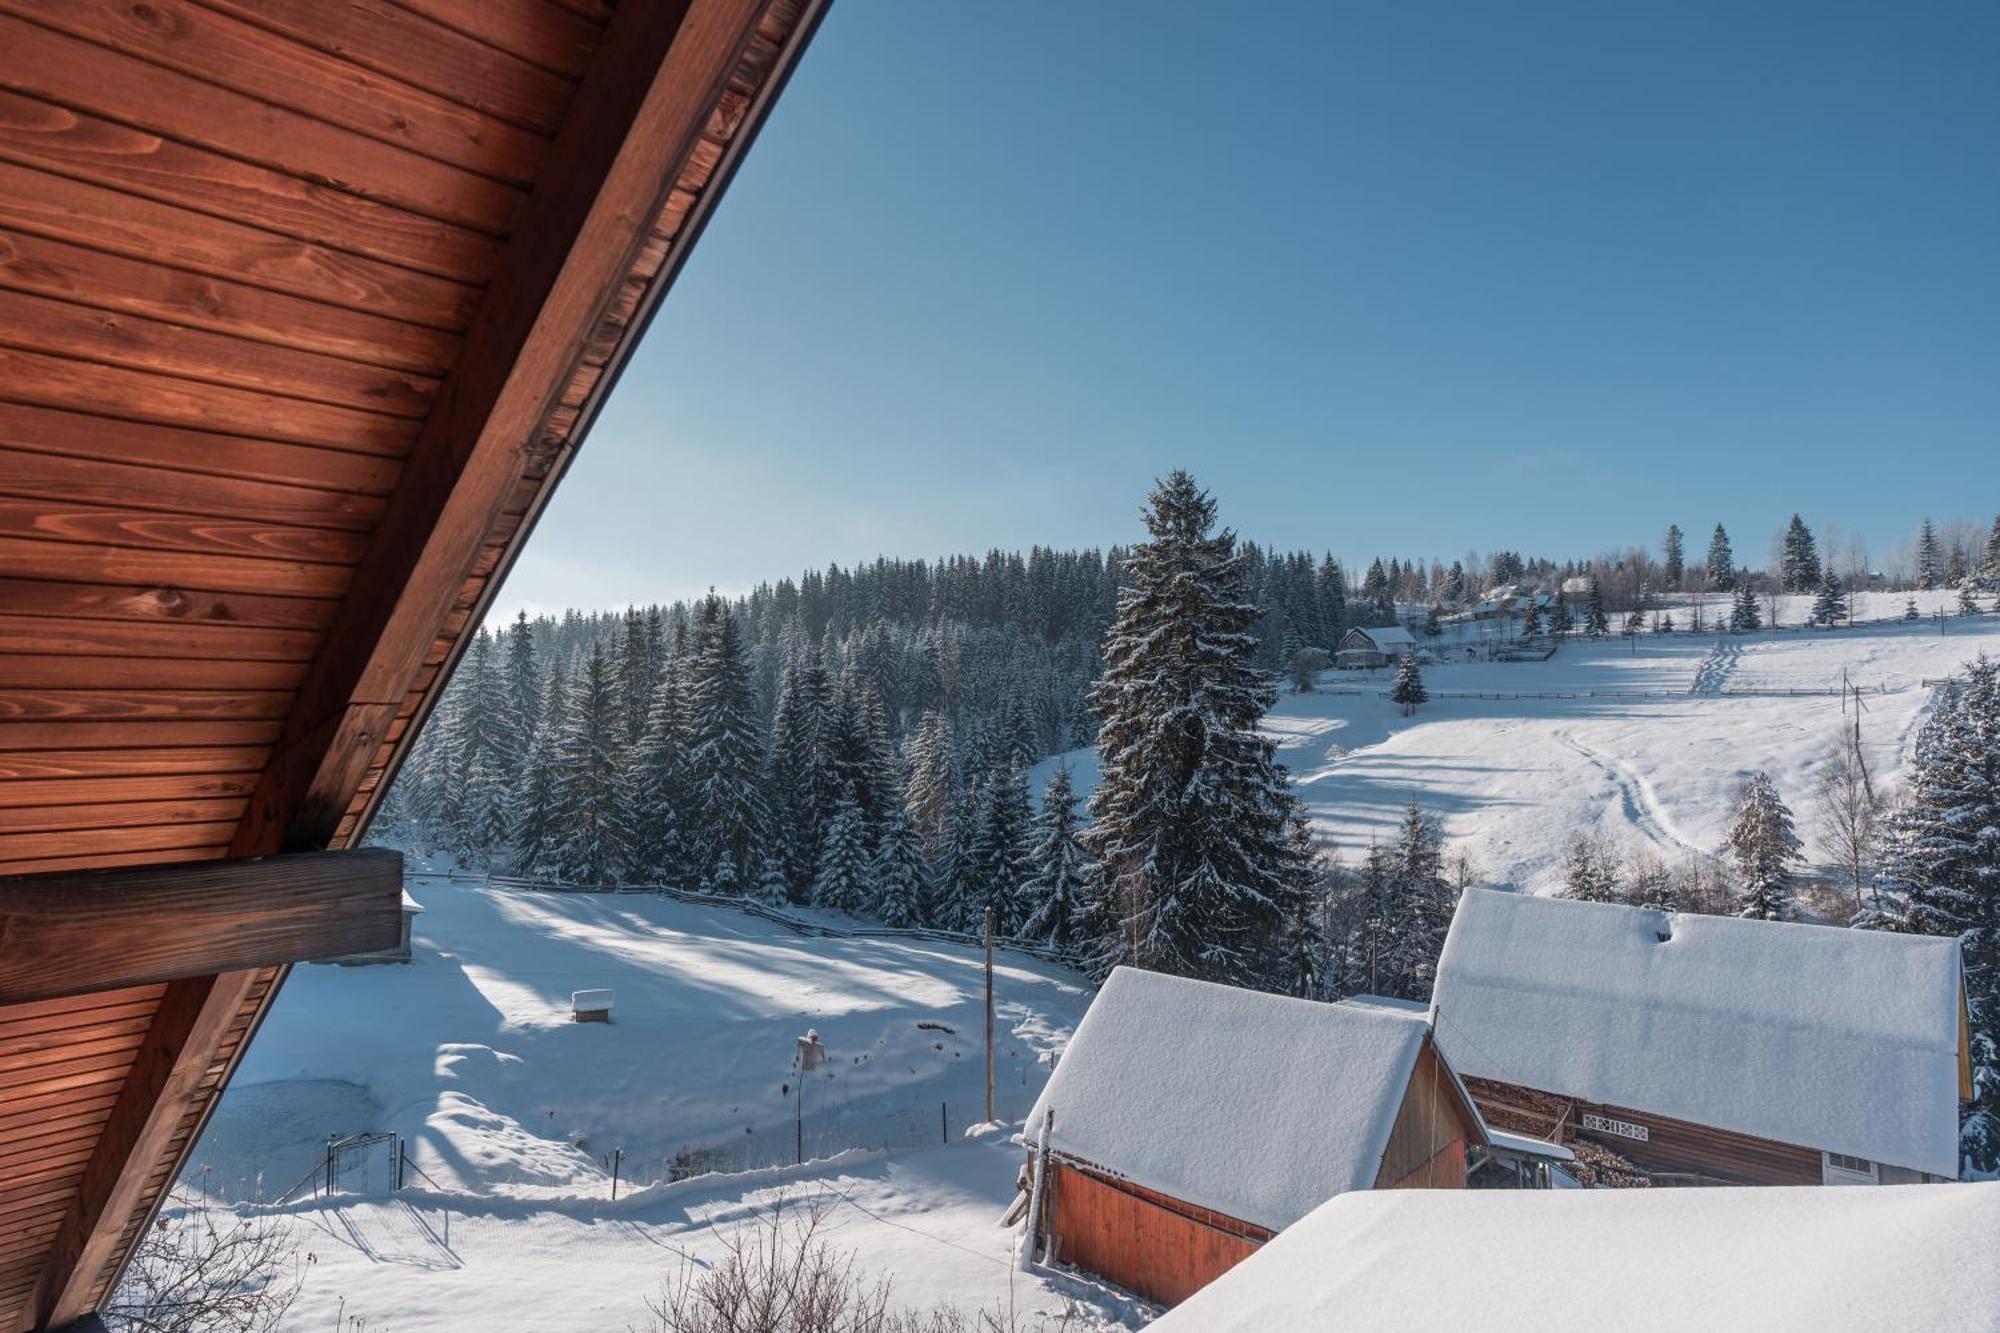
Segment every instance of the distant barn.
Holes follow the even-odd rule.
[[[1408,630],[1400,626],[1382,627],[1356,627],[1348,630],[1340,639],[1335,656],[1335,666],[1345,669],[1376,668],[1394,664],[1417,649],[1415,639]]]
[[[1439,1040],[1493,1127],[1571,1144],[1583,1140],[1611,1149],[1662,1184],[1813,1184],[1910,1183],[1957,1178],[1959,1101],[1972,1091],[1959,948],[1957,940],[1707,916],[1473,889],[1462,898],[1440,959],[1432,1013]]]
[[[1040,1224],[1055,1258],[1095,1273],[1150,1299],[1172,1305],[1213,1280],[1329,1197],[1351,1190],[1464,1187],[1469,1151],[1486,1145],[1485,1131],[1462,1084],[1439,1056],[1423,1016],[1317,1003],[1122,968],[1114,971],[1086,1014],[1029,1119],[1031,1137],[1051,1113],[1050,1160]]]

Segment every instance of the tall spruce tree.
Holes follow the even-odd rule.
[[[521,873],[542,878],[555,878],[560,870],[557,854],[563,838],[560,745],[567,722],[568,705],[563,674],[559,665],[552,663],[537,710],[540,719],[525,764],[516,779],[512,795],[513,864]]]
[[[1810,593],[1820,584],[1822,573],[1814,535],[1796,512],[1791,519],[1783,539],[1781,566],[1781,589],[1789,593]]]
[[[1933,590],[1939,586],[1943,562],[1939,540],[1931,520],[1927,517],[1922,520],[1917,546],[1917,571],[1918,587],[1922,590]]]
[[[1742,633],[1756,631],[1762,627],[1762,619],[1755,590],[1745,576],[1737,580],[1730,613],[1729,628],[1732,632]]]
[[[859,912],[869,905],[872,897],[871,857],[866,845],[863,814],[852,795],[842,795],[828,824],[812,891],[812,900],[816,906],[847,912]]]
[[[558,792],[559,830],[555,861],[560,879],[572,884],[615,884],[620,868],[628,863],[628,831],[620,826],[619,813],[630,806],[622,785],[620,744],[622,729],[611,670],[600,645],[594,643],[569,702],[568,717],[557,752],[561,776]]]
[[[1428,700],[1428,694],[1413,653],[1401,658],[1390,692],[1390,699],[1398,705],[1405,716],[1413,715],[1418,706]]]
[[[1669,527],[1665,536],[1662,578],[1665,588],[1671,591],[1679,591],[1682,587],[1685,576],[1684,536],[1677,524]]]
[[[893,928],[923,925],[930,915],[930,886],[920,838],[906,812],[898,808],[885,816],[870,869],[870,914]]]
[[[761,882],[763,840],[769,821],[760,783],[763,753],[738,626],[729,605],[712,593],[701,604],[686,670],[689,714],[688,772],[692,813],[689,842],[695,870],[720,892],[747,892]]]
[[[1739,789],[1736,814],[1727,837],[1742,892],[1740,915],[1765,920],[1785,920],[1791,915],[1793,866],[1800,860],[1802,845],[1794,829],[1793,814],[1779,795],[1769,774],[1759,770],[1744,781]]]
[[[1964,668],[1962,680],[1945,688],[1919,732],[1908,779],[1908,799],[1888,821],[1883,856],[1883,924],[1908,932],[1959,938],[1961,944],[1975,1094],[1961,1112],[1961,1149],[1966,1166],[1985,1173],[2000,1170],[2000,664],[1983,656]]]
[[[1080,818],[1069,766],[1059,765],[1044,790],[1041,809],[1035,820],[1033,843],[1029,859],[1030,875],[1020,888],[1025,914],[1018,934],[1066,950],[1076,942],[1080,926],[1087,919],[1090,860],[1080,838]]]
[[[977,820],[969,849],[973,870],[973,889],[980,898],[979,907],[992,907],[999,933],[1017,935],[1027,915],[1024,887],[1032,875],[1033,819],[1024,769],[1011,764],[986,782],[979,793]]]
[[[1257,619],[1233,531],[1215,531],[1216,504],[1185,471],[1174,471],[1152,491],[1145,519],[1149,539],[1130,551],[1115,624],[1105,644],[1103,672],[1092,696],[1100,715],[1102,779],[1090,805],[1095,821],[1083,841],[1097,861],[1094,891],[1114,906],[1118,933],[1106,953],[1116,961],[1232,984],[1264,984],[1258,968],[1279,928],[1294,866],[1287,840],[1295,802],[1271,743],[1257,728],[1277,693],[1272,679],[1253,664],[1257,646],[1250,630]]]
[[[1848,604],[1843,585],[1830,563],[1824,570],[1810,613],[1811,623],[1829,627],[1836,626],[1848,618]]]
[[[1705,562],[1705,576],[1708,589],[1718,591],[1732,591],[1735,586],[1735,567],[1730,540],[1722,524],[1718,523],[1714,529]]]
[[[1586,632],[1589,638],[1600,639],[1609,634],[1609,624],[1599,579],[1593,575],[1590,579],[1586,612]]]

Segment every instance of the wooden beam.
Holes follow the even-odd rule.
[[[324,846],[332,836],[463,587],[481,546],[542,446],[536,437],[609,303],[615,298],[761,15],[767,0],[657,0],[618,6],[607,38],[575,98],[509,248],[410,456],[405,472],[303,684],[299,701],[230,847],[239,856]]]
[[[29,1328],[58,1328],[91,1314],[94,1283],[112,1261],[127,1223],[145,1202],[150,1169],[132,1169],[162,1160],[260,973],[245,970],[170,983],[50,1249],[27,1312]]]
[[[0,879],[0,1005],[391,948],[400,940],[402,853],[382,848],[253,859],[41,874]]]

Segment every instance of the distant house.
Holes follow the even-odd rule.
[[[1038,1227],[1057,1257],[1161,1303],[1177,1303],[1208,1283],[1329,1197],[1356,1189],[1463,1188],[1469,1151],[1486,1145],[1485,1131],[1462,1084],[1439,1055],[1424,1016],[1305,1001],[1122,968],[1114,971],[1088,1010],[1027,1122],[1031,1142],[1050,1115],[1049,1160]]]
[[[1481,1333],[1739,1333],[1901,1333],[1905,1330],[1989,1330],[2000,1328],[2000,1281],[1995,1281],[1994,1238],[2000,1234],[2000,1182],[1932,1189],[1866,1190],[1779,1189],[1492,1191],[1346,1194],[1325,1204],[1235,1270],[1150,1326],[1151,1333],[1274,1333],[1295,1330],[1477,1330]]]
[[[1335,666],[1345,669],[1375,668],[1393,664],[1415,651],[1416,641],[1411,632],[1400,626],[1384,627],[1356,627],[1348,630],[1339,641],[1335,657]]]
[[[1957,940],[1708,916],[1472,889],[1461,900],[1439,962],[1431,1015],[1441,1044],[1492,1127],[1562,1143],[1591,1142],[1609,1148],[1661,1183],[1813,1184],[1906,1183],[1957,1178],[1959,1101],[1972,1093],[1965,1001]]]

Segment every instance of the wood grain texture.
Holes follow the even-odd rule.
[[[1183,1300],[1254,1253],[1272,1236],[1268,1229],[1185,1203],[1065,1160],[1053,1160],[1048,1185],[1053,1188],[1052,1235],[1057,1259],[1104,1277],[1149,1299],[1170,1306]]]
[[[548,138],[220,13],[180,0],[152,0],[140,5],[121,0],[0,0],[0,8],[50,27],[297,111],[385,143],[518,185],[531,184],[547,148]]]
[[[190,569],[238,570],[245,579],[260,580],[281,576],[294,591],[315,596],[338,595],[345,588],[345,575],[333,571],[355,564],[365,546],[356,534],[243,518],[138,511],[76,501],[74,495],[47,495],[48,490],[84,490],[103,477],[93,467],[0,451],[0,485],[30,491],[30,496],[0,495],[0,540],[9,544],[5,564],[18,560],[17,573],[55,577],[58,559],[65,570],[81,565],[90,579],[170,581]],[[222,564],[206,566],[199,560],[163,566],[142,562],[156,557],[224,557]],[[259,582],[210,586],[275,591]],[[7,472],[14,469],[40,474],[41,484]],[[279,576],[258,567],[276,564],[286,572]],[[231,489],[210,481],[211,490]]]
[[[347,590],[350,572],[346,566],[269,558],[191,552],[186,548],[162,551],[84,543],[61,543],[0,536],[0,566],[23,577],[53,580],[74,579],[108,583],[137,583],[215,592],[259,593],[283,596],[334,599]],[[4,531],[6,503],[0,500],[0,531]]]
[[[474,281],[459,280],[353,253],[310,239],[95,184],[0,158],[0,225],[65,242],[87,243],[93,248],[179,270],[268,289],[449,332],[463,331],[481,290]]]
[[[382,848],[155,868],[0,878],[0,933],[10,944],[0,955],[0,1005],[50,999],[86,991],[173,981],[187,977],[390,948],[400,939],[402,855]],[[63,1058],[75,1058],[72,1048],[54,1047]],[[4,1046],[0,1046],[0,1075],[7,1069]]]

